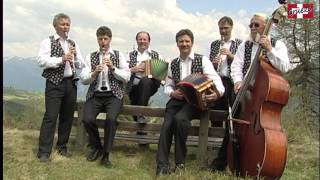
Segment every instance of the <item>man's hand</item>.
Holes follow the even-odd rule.
[[[145,64],[143,63],[138,64],[140,65],[135,66],[130,69],[132,73],[143,72],[145,71]]]
[[[91,78],[94,79],[100,74],[98,73],[100,73],[104,70],[105,66],[104,64],[100,64],[96,66],[96,68],[91,75]]]
[[[228,59],[232,59],[233,61],[234,56],[228,48],[224,48],[220,49],[220,54],[222,55],[226,55]]]
[[[263,48],[267,50],[267,52],[271,52],[272,48],[271,42],[270,41],[266,35],[262,35],[259,41],[259,43]]]
[[[222,59],[221,56],[218,56],[214,58],[213,57],[212,62],[215,68],[217,68],[221,62]]]
[[[64,62],[69,61],[73,61],[73,57],[74,57],[72,53],[68,52],[67,54],[63,55],[62,60]]]
[[[170,97],[180,100],[184,100],[182,99],[184,98],[182,92],[180,90],[176,90],[172,92],[171,91]]]
[[[238,93],[238,92],[240,89],[242,85],[242,81],[238,81],[240,82],[236,82],[234,86],[234,92],[237,93]]]
[[[108,58],[106,58],[102,61],[104,62],[107,67],[108,65],[108,68],[113,69],[113,65],[112,61]]]

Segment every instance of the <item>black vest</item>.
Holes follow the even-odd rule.
[[[176,59],[172,60],[171,65],[172,78],[176,85],[181,79],[180,78],[180,58],[174,58]],[[191,71],[192,75],[194,73],[203,73],[202,60],[202,55],[194,53],[194,59],[192,59]]]
[[[58,85],[62,82],[64,73],[65,65],[65,63],[63,63],[59,65],[58,68],[48,68],[43,70],[42,76],[51,82],[56,85]],[[49,36],[51,43],[51,52],[50,57],[62,57],[65,53],[59,41],[59,39],[55,40],[54,37],[55,36]],[[75,46],[75,42],[73,40],[67,39],[68,43],[72,46]],[[74,67],[72,62],[70,62],[70,65],[74,75],[75,73],[73,67]]]
[[[221,41],[222,40],[216,40],[211,43],[210,50],[210,58],[209,56],[210,60],[211,60],[218,55],[220,49]],[[242,42],[243,41],[239,39],[235,39],[234,41],[232,40],[231,44],[229,49],[232,54],[234,55],[236,52],[239,46]],[[230,75],[231,67],[232,59],[227,59],[228,69]],[[215,69],[217,70],[216,66]]]
[[[250,66],[251,62],[251,58],[252,50],[253,42],[251,41],[246,41],[245,44],[244,61],[244,65],[242,70],[243,76],[243,78],[246,74]],[[277,40],[273,38],[271,38],[271,43],[272,47],[276,47],[275,46]]]
[[[119,99],[121,100],[123,97],[124,90],[123,83],[123,82],[115,78],[110,69],[108,69],[108,73],[109,83],[112,93]],[[99,51],[98,51],[91,53],[90,57],[91,63],[91,68],[93,72],[96,68],[96,66],[100,64],[99,57]],[[90,84],[86,97],[87,100],[93,97],[95,88],[96,88],[98,82],[98,78],[97,78]],[[110,58],[112,62],[115,67],[119,68],[119,51],[114,50],[114,55],[112,54],[111,53]]]

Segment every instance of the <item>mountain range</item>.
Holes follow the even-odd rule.
[[[19,89],[31,91],[39,91],[44,92],[45,86],[45,79],[41,75],[43,70],[38,65],[36,57],[23,58],[21,57],[14,56],[12,57],[4,57],[3,62],[3,87],[12,87],[16,89]],[[163,87],[160,87],[158,91],[150,100],[151,104],[157,106],[164,106],[169,98],[163,93]],[[85,99],[85,95],[87,91],[88,86],[85,86],[78,82],[78,99]]]

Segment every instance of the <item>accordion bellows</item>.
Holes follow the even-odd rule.
[[[212,80],[207,77],[206,75],[202,74],[191,74],[186,77],[177,84],[177,89],[179,89],[182,93],[187,102],[192,105],[201,110],[203,110],[207,109],[207,103],[204,101],[203,96],[207,94],[209,94],[213,91],[217,92],[217,90]]]
[[[168,69],[168,67],[169,63],[164,60],[160,59],[152,59],[144,61],[145,65],[145,71],[143,75],[143,76],[147,76],[149,78],[153,78],[158,80],[164,83],[164,81],[167,75]]]

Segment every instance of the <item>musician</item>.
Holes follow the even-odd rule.
[[[112,166],[109,156],[111,151],[114,138],[116,131],[116,125],[117,117],[121,109],[123,103],[124,85],[129,79],[130,75],[125,56],[120,51],[114,50],[111,46],[112,34],[111,29],[105,26],[102,26],[97,29],[96,33],[99,49],[91,53],[86,56],[85,65],[80,77],[83,84],[86,85],[90,84],[87,94],[84,109],[84,118],[83,120],[84,126],[89,136],[89,142],[90,150],[86,157],[88,161],[94,161],[101,156],[101,165],[108,168]],[[101,145],[97,124],[95,122],[97,115],[102,111],[107,113],[106,120],[104,126],[104,146]]]
[[[221,78],[225,88],[225,92],[222,98],[218,99],[214,104],[215,104],[212,109],[224,110],[228,110],[228,105],[232,106],[232,100],[234,96],[233,89],[233,83],[230,76],[230,67],[232,62],[234,58],[234,55],[242,41],[242,40],[232,37],[233,21],[230,17],[224,15],[218,22],[219,30],[221,37],[221,39],[216,40],[211,43],[209,55],[210,59]],[[227,164],[226,151],[226,147],[228,140],[227,138],[224,138],[222,148],[219,149],[218,156],[214,159],[209,167],[210,170],[224,170]],[[212,126],[218,127],[222,127],[222,121],[211,121]],[[227,130],[228,128],[226,126],[226,133],[228,132]]]
[[[77,94],[76,76],[75,69],[81,69],[83,63],[83,59],[78,44],[69,38],[68,34],[70,30],[71,20],[69,16],[63,13],[59,13],[53,17],[53,23],[56,33],[43,40],[41,43],[37,61],[44,70],[42,76],[46,78],[45,99],[45,111],[40,131],[39,142],[39,147],[37,156],[41,162],[48,162],[52,149],[56,125],[57,118],[59,114],[58,137],[56,147],[58,154],[69,158],[72,154],[68,151],[67,146],[72,125],[73,117]]]
[[[136,105],[147,106],[150,98],[152,96],[156,93],[160,85],[160,81],[155,79],[141,76],[144,71],[145,71],[145,67],[142,62],[149,59],[162,59],[158,52],[151,49],[150,46],[150,33],[143,31],[141,31],[136,34],[136,42],[139,47],[135,50],[131,51],[128,55],[127,59],[129,64],[129,66],[131,73],[130,81],[128,83],[128,94],[130,98],[132,105]],[[146,123],[146,120],[144,116],[134,116],[134,120],[141,124]]]
[[[250,36],[249,40],[245,41],[240,45],[236,54],[233,62],[231,66],[231,76],[235,84],[234,87],[234,91],[237,93],[240,89],[243,82],[242,82],[248,70],[258,48],[260,44],[264,50],[266,56],[268,60],[274,68],[278,69],[280,72],[285,73],[289,68],[290,63],[288,56],[287,47],[282,41],[271,38],[265,35],[262,35],[265,27],[266,26],[267,16],[263,14],[258,13],[254,14],[250,21]]]
[[[173,135],[175,138],[175,169],[183,169],[185,165],[185,159],[187,151],[186,142],[188,134],[188,130],[191,125],[190,121],[194,118],[199,118],[200,114],[200,110],[189,104],[187,102],[180,91],[176,89],[176,84],[181,80],[192,73],[200,73],[207,74],[210,79],[212,79],[220,95],[223,95],[224,89],[221,79],[214,69],[213,65],[207,57],[193,52],[192,47],[194,42],[193,33],[188,29],[181,29],[176,35],[176,42],[180,52],[180,54],[177,58],[173,59],[170,65],[164,91],[171,98],[166,105],[165,117],[160,133],[160,137],[158,145],[157,160],[157,169],[156,174],[159,176],[164,175],[169,173],[169,159],[168,161]],[[207,101],[213,101],[218,99],[219,97],[218,93],[214,92],[214,93],[207,95],[204,100]]]
[[[218,22],[219,30],[221,37],[221,39],[216,40],[211,43],[210,48],[209,56],[216,70],[220,76],[223,82],[225,88],[225,92],[223,98],[219,99],[215,104],[214,109],[224,110],[228,110],[228,100],[230,100],[229,104],[231,104],[231,98],[233,90],[233,84],[230,77],[230,67],[232,62],[234,58],[234,55],[242,41],[242,40],[235,38],[231,36],[233,27],[233,21],[230,17],[224,16]],[[218,121],[215,121],[211,123],[216,126],[222,126],[222,122]]]

